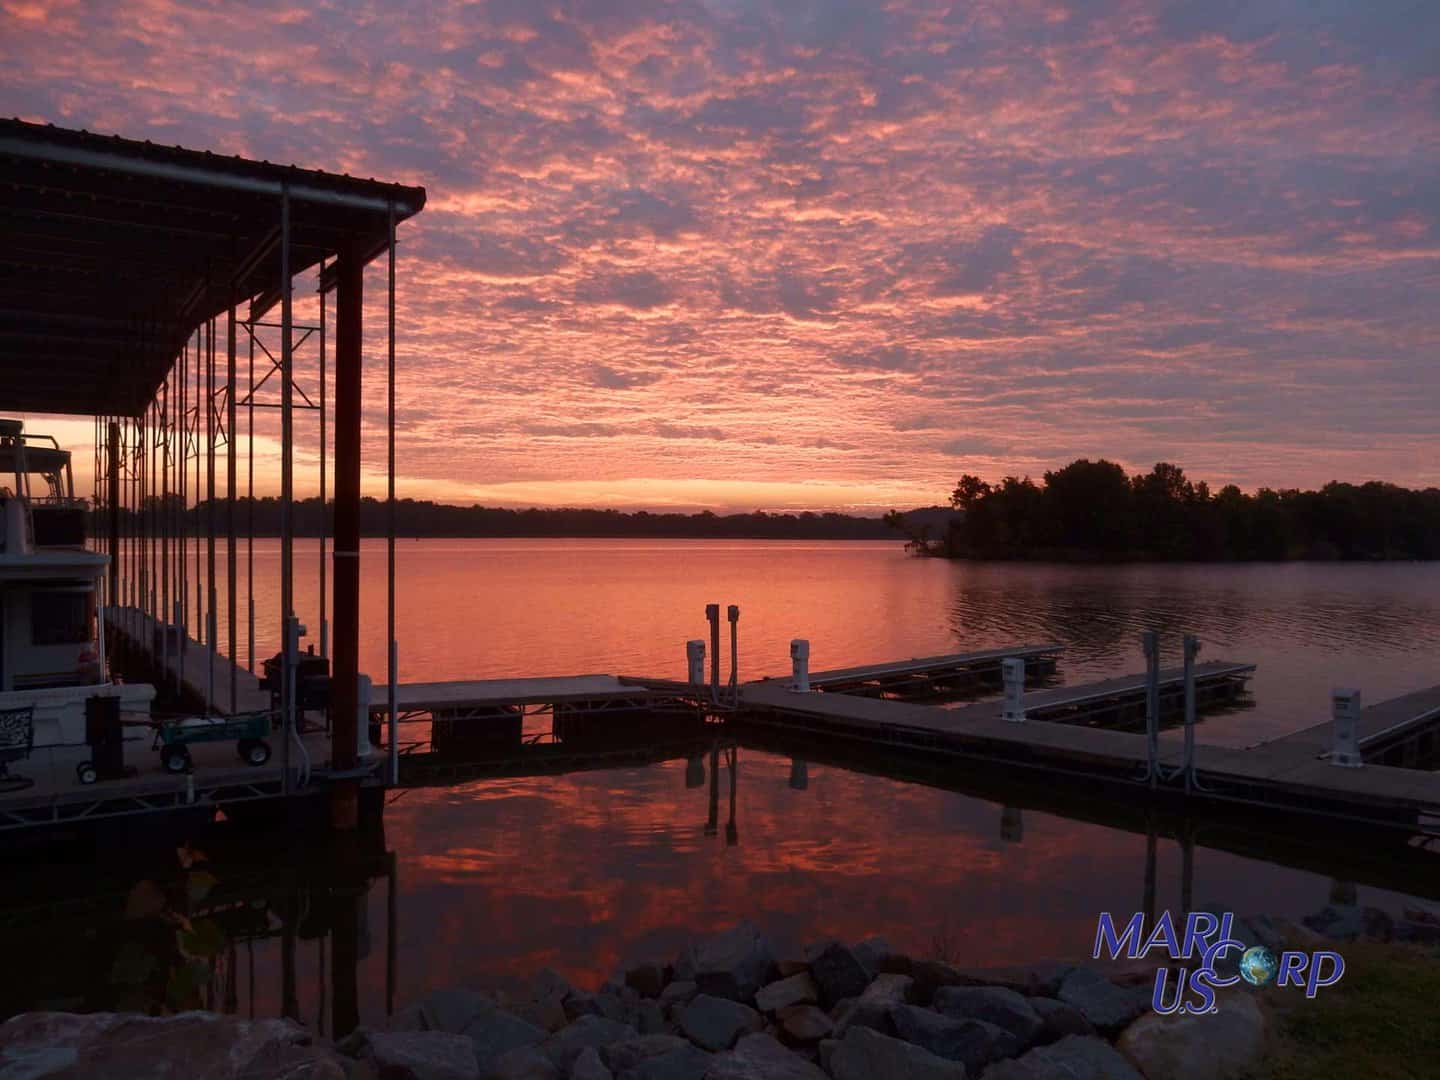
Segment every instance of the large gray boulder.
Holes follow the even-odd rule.
[[[827,1008],[831,1008],[842,999],[861,995],[871,980],[870,973],[850,948],[838,942],[832,941],[823,946],[810,960],[810,973],[820,993],[820,1001]]]
[[[560,1080],[562,1074],[559,1068],[535,1046],[524,1046],[507,1052],[498,1057],[483,1074],[484,1080]]]
[[[913,979],[913,1001],[918,1004],[927,1005],[932,1001],[935,991],[941,987],[953,985],[969,985],[973,983],[958,967],[943,961],[931,960],[914,960],[911,969],[911,975]]]
[[[764,1023],[756,1011],[741,1003],[702,993],[685,1006],[679,1017],[680,1026],[685,1035],[695,1044],[705,1050],[718,1051],[729,1049],[741,1035],[760,1031]]]
[[[868,976],[872,979],[884,971],[887,960],[898,955],[888,941],[882,937],[872,936],[861,941],[851,948],[852,953],[865,969]]]
[[[1352,905],[1331,905],[1315,914],[1303,917],[1303,925],[1333,941],[1350,941],[1366,938],[1381,941],[1389,941],[1393,930],[1393,918],[1380,908]]]
[[[588,1015],[580,1018],[539,1044],[538,1049],[563,1072],[568,1071],[579,1054],[588,1047],[599,1049],[620,1041],[637,1037],[638,1033],[633,1027],[603,1017]]]
[[[650,1058],[664,1055],[691,1045],[686,1039],[666,1034],[654,1034],[620,1041],[605,1047],[601,1055],[608,1068],[617,1073],[621,1073]]]
[[[548,1031],[487,1002],[475,1012],[459,1031],[471,1040],[476,1059],[482,1073],[501,1055],[518,1047],[535,1045],[547,1038]]]
[[[945,1059],[909,1042],[883,1035],[867,1027],[857,1027],[851,1029],[828,1053],[828,1069],[834,1080],[965,1080],[968,1071],[962,1063]]]
[[[776,1019],[787,1042],[794,1044],[810,1044],[831,1036],[834,1026],[830,1017],[816,1006],[808,1004],[798,1004],[781,1009],[776,1015]]]
[[[659,998],[659,1003],[663,1008],[668,1010],[678,1005],[683,1005],[693,999],[699,992],[697,984],[692,980],[677,980],[669,983],[662,992]]]
[[[617,1080],[703,1080],[713,1056],[686,1041],[682,1046],[659,1055],[648,1057],[622,1072],[617,1072]]]
[[[677,965],[677,979],[686,971],[685,981],[695,981],[700,992],[713,996],[739,1001],[749,1001],[767,981],[774,966],[773,951],[764,936],[750,923],[742,922],[733,928],[695,943]]]
[[[419,1010],[424,1019],[424,1029],[460,1034],[476,1015],[494,1008],[493,1002],[483,994],[472,990],[457,988],[433,990],[419,1002]]]
[[[195,1010],[161,1018],[119,1013],[76,1014],[49,1012],[22,1013],[0,1024],[0,1076],[39,1080],[46,1077],[81,1077],[111,1080],[141,1076],[158,1080],[188,1080],[193,1076],[211,1080],[251,1080],[280,1075],[313,1080],[338,1080],[345,1074],[337,1055],[313,1045],[311,1035],[293,1021],[277,1019],[250,1021]]]
[[[611,1071],[603,1062],[598,1051],[593,1047],[587,1047],[577,1057],[571,1070],[570,1080],[613,1080],[613,1075]]]
[[[977,1073],[991,1062],[1017,1054],[1021,1048],[1015,1037],[1004,1029],[980,1020],[951,1018],[927,1009],[900,1004],[891,1011],[898,1037],[921,1047],[940,1057],[963,1063],[970,1072]]]
[[[1126,1059],[1105,1041],[1094,1037],[1070,1036],[1052,1045],[1034,1048],[1018,1058],[993,1064],[984,1074],[984,1080],[1146,1080]]]
[[[883,1034],[893,1034],[894,1028],[889,1014],[893,1007],[907,1002],[912,991],[913,979],[909,976],[898,974],[879,974],[860,996],[841,1007],[835,1014],[835,1035],[842,1038],[851,1026],[867,1027]]]
[[[1055,998],[1036,997],[1027,1000],[1043,1022],[1041,1028],[1037,1033],[1034,1041],[1039,1044],[1050,1044],[1070,1035],[1086,1036],[1095,1034],[1094,1028],[1076,1008]]]
[[[940,1013],[957,1018],[970,1018],[985,1021],[1007,1030],[1015,1036],[1021,1048],[1029,1047],[1036,1039],[1042,1027],[1042,1019],[1028,1000],[1013,990],[1000,987],[972,987],[953,986],[940,988],[934,996],[933,1008]]]
[[[369,1037],[365,1056],[372,1060],[382,1076],[396,1080],[479,1080],[480,1072],[472,1042],[467,1036],[440,1031],[422,1032],[374,1032]]]
[[[812,976],[806,971],[768,984],[760,989],[755,996],[755,1007],[761,1011],[772,1013],[789,1006],[800,1004],[815,1004],[819,999],[819,991]]]
[[[715,1055],[705,1073],[703,1080],[827,1080],[823,1071],[804,1057],[787,1049],[768,1034],[751,1034],[741,1038],[732,1051]]]
[[[1150,1008],[1152,996],[1150,987],[1120,987],[1091,969],[1082,967],[1073,970],[1066,976],[1059,989],[1058,999],[1078,1010],[1097,1031],[1107,1035],[1114,1035]]]
[[[1162,1016],[1152,1013],[1138,1019],[1122,1033],[1116,1048],[1140,1069],[1148,1080],[1205,1080],[1241,1075],[1253,1066],[1263,1051],[1265,1039],[1265,1018],[1250,992],[1241,991],[1216,995],[1215,1012],[1200,1015],[1184,1014]]]

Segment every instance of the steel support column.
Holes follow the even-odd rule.
[[[120,534],[120,424],[113,420],[108,423],[107,442],[107,468],[108,490],[107,498],[108,520],[108,553],[110,557],[107,602],[112,606],[121,604],[119,588]]]
[[[344,251],[337,261],[334,403],[334,489],[332,687],[332,762],[337,771],[353,770],[356,766],[358,686],[360,499],[361,458],[363,262],[354,251]],[[358,781],[339,780],[334,787],[333,824],[340,829],[355,828],[358,817]]]

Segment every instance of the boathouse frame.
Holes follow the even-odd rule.
[[[90,416],[95,426],[94,546],[111,556],[106,601],[112,617],[129,618],[134,641],[145,627],[165,626],[163,649],[198,641],[207,653],[206,711],[239,711],[241,669],[256,673],[253,588],[243,636],[237,607],[238,541],[246,540],[246,581],[253,583],[253,515],[238,521],[241,475],[253,497],[255,409],[274,408],[280,413],[281,647],[288,665],[295,659],[294,485],[297,411],[318,411],[322,508],[333,466],[333,539],[328,564],[323,526],[318,573],[321,612],[325,612],[327,576],[333,585],[333,624],[319,627],[319,644],[331,660],[331,777],[335,825],[354,827],[362,767],[357,767],[359,579],[364,274],[382,256],[386,266],[388,704],[395,716],[395,299],[397,226],[424,208],[425,189],[0,118],[0,410]],[[318,286],[319,325],[300,325],[294,316],[297,277]],[[296,385],[296,352],[308,345],[317,356],[318,402]],[[333,363],[334,460],[327,460],[326,395]],[[227,599],[226,655],[220,655],[219,590]],[[285,679],[281,713],[294,717],[294,691]],[[227,541],[223,571],[217,566],[216,537]],[[286,737],[285,792],[294,783]],[[327,302],[333,296],[332,358]],[[217,656],[227,685],[215,685]]]

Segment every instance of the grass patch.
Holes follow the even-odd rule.
[[[1314,1001],[1286,990],[1270,990],[1272,1017],[1270,1046],[1258,1067],[1249,1074],[1255,1080],[1330,1080],[1337,1077],[1382,1077],[1406,1080],[1440,1077],[1440,955],[1433,948],[1360,942],[1334,946],[1346,960],[1346,972],[1340,983],[1320,991]]]

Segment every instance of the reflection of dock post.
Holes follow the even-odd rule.
[[[1191,825],[1187,822],[1181,825],[1180,838],[1182,858],[1181,898],[1183,911],[1188,915],[1193,909],[1194,851],[1194,837]]]
[[[331,951],[331,974],[333,994],[332,1037],[341,1039],[359,1026],[358,981],[360,906],[364,901],[364,890],[354,886],[347,869],[345,882],[336,891],[335,896]]]
[[[790,767],[789,786],[792,790],[803,791],[808,789],[808,763],[804,760],[792,758]]]
[[[299,907],[295,884],[284,899],[283,921],[281,938],[282,1016],[298,1021],[300,1017],[296,983],[296,922]]]
[[[398,860],[395,851],[387,852],[387,897],[386,1016],[393,1015],[394,1009],[397,975],[398,941]]]
[[[702,787],[705,782],[705,772],[703,755],[695,755],[687,758],[685,774],[685,786],[687,790]]]
[[[1146,859],[1144,885],[1144,910],[1146,914],[1146,926],[1154,926],[1157,885],[1157,834],[1154,818],[1147,814],[1146,827]]]
[[[729,776],[729,815],[726,828],[726,840],[727,846],[736,846],[738,842],[738,829],[736,816],[738,748],[732,745],[727,752]]]
[[[1002,841],[1012,843],[1021,843],[1023,839],[1023,812],[1020,807],[1010,806],[1003,806],[1001,810],[1000,829],[1000,837]]]
[[[719,748],[717,743],[711,750],[709,770],[710,787],[709,792],[709,810],[707,822],[704,832],[707,837],[717,835],[718,829],[719,782],[718,778],[719,766]]]

